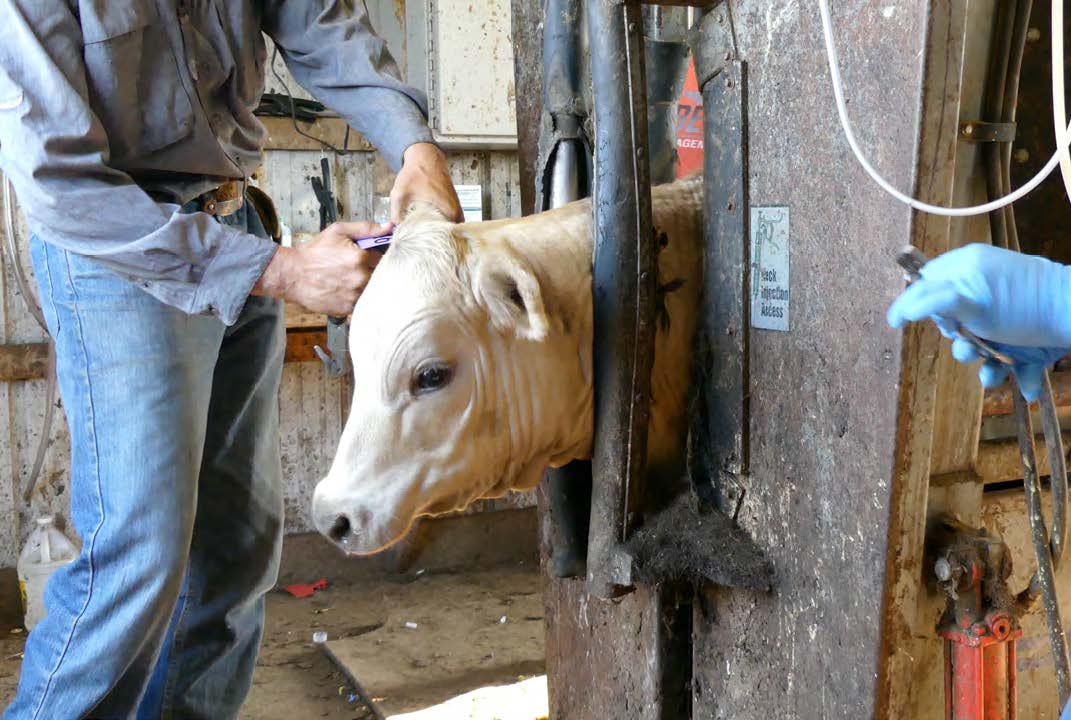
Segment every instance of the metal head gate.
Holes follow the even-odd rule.
[[[714,576],[715,583],[636,583],[644,559],[632,552],[627,539],[646,525],[644,471],[654,273],[649,183],[665,180],[657,113],[649,99],[666,84],[644,74],[673,64],[674,52],[651,42],[681,43],[670,9],[617,0],[546,0],[545,16],[536,3],[513,0],[523,176],[530,211],[593,193],[597,438],[593,460],[554,475],[544,487],[548,673],[555,718],[943,718],[946,641],[950,666],[974,667],[995,686],[1013,684],[1015,623],[953,607],[940,625],[944,604],[924,542],[930,521],[944,509],[976,505],[982,491],[974,475],[981,396],[945,358],[935,332],[919,326],[901,335],[886,328],[884,310],[904,284],[891,258],[907,243],[934,254],[966,241],[977,227],[911,214],[868,183],[839,135],[816,8],[805,0],[710,2],[698,11],[689,38],[705,115],[705,276],[697,359],[708,371],[696,402],[689,483],[702,511],[747,530],[775,569],[771,593],[758,560],[752,576]],[[949,204],[975,193],[970,177],[984,177],[977,151],[960,143],[960,114],[971,114],[991,41],[986,22],[999,3],[868,3],[838,13],[845,76],[861,141],[874,149],[885,174],[927,201]],[[948,588],[968,594],[1003,579],[1000,544],[976,539],[972,553],[949,562]],[[997,707],[994,694],[960,698]],[[590,78],[576,62],[590,53]]]

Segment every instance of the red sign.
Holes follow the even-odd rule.
[[[699,91],[693,62],[690,59],[686,79],[679,103],[677,143],[678,155],[678,178],[684,177],[703,169],[703,114],[702,97]]]

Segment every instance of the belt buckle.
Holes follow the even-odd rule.
[[[233,214],[240,210],[244,202],[243,183],[236,181],[232,181],[206,193],[202,211],[217,217],[225,217]]]

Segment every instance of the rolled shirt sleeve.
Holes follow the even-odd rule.
[[[67,1],[42,3],[37,0],[7,0],[0,4],[0,26],[5,29],[4,43],[0,43],[0,164],[12,181],[31,228],[46,242],[95,260],[167,304],[191,314],[214,314],[227,324],[233,324],[252,289],[278,247],[274,243],[223,225],[204,213],[180,213],[177,205],[156,202],[126,174],[109,166],[109,136],[90,106],[83,56],[82,30]],[[140,108],[123,108],[136,113]]]
[[[396,172],[401,166],[404,152],[411,144],[434,141],[427,123],[427,102],[424,95],[401,80],[399,70],[384,41],[373,32],[363,0],[269,0],[265,5],[265,30],[280,49],[291,73],[306,90],[344,118],[371,142]]]

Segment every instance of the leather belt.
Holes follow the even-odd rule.
[[[231,181],[203,194],[200,198],[202,212],[218,217],[225,217],[236,213],[243,205],[246,185],[244,181]]]

